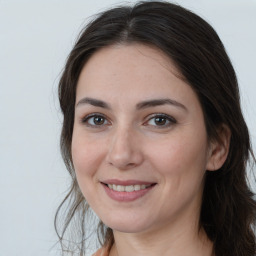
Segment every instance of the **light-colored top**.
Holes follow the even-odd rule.
[[[91,256],[109,256],[109,252],[108,252],[107,248],[102,248],[100,249]]]

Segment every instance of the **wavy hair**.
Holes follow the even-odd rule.
[[[109,45],[138,43],[154,46],[166,54],[174,63],[184,78],[197,94],[203,111],[208,136],[209,140],[219,140],[218,130],[222,124],[226,125],[231,130],[230,146],[227,159],[224,164],[219,170],[212,172],[206,172],[205,183],[199,223],[213,243],[213,253],[217,256],[254,256],[256,249],[254,227],[255,229],[256,207],[253,193],[248,182],[246,169],[249,162],[256,163],[252,150],[247,126],[243,117],[240,104],[239,91],[236,75],[229,58],[222,43],[214,29],[204,20],[190,11],[178,5],[161,1],[143,1],[131,6],[119,6],[101,13],[83,29],[68,58],[59,83],[59,102],[64,117],[61,136],[61,150],[64,161],[71,176],[71,183],[70,190],[57,210],[55,218],[55,227],[61,243],[64,256],[66,250],[73,251],[77,250],[80,256],[85,255],[86,225],[88,221],[89,207],[78,186],[72,162],[71,146],[74,118],[74,108],[76,97],[76,88],[79,75],[86,61],[98,50]],[[98,236],[102,245],[110,245],[114,243],[113,232],[100,221],[98,227]],[[68,229],[79,238],[75,241],[66,241],[65,236]],[[66,211],[62,212],[63,207]]]

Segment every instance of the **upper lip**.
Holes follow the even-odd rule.
[[[152,182],[137,180],[124,180],[112,179],[108,179],[106,180],[102,180],[101,183],[108,184],[112,184],[125,186],[134,185],[149,185],[154,184],[157,182]]]

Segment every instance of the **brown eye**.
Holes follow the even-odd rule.
[[[159,126],[165,125],[167,121],[165,117],[156,117],[154,120],[154,121],[156,125],[161,125]]]
[[[152,116],[148,119],[148,121],[143,125],[150,126],[157,128],[166,128],[178,122],[172,117],[168,115],[164,114],[156,114]]]
[[[103,125],[105,121],[105,118],[104,118],[100,116],[97,116],[93,118],[93,123],[96,125]]]
[[[105,116],[98,114],[92,114],[90,115],[89,115],[82,119],[82,123],[88,126],[97,128],[98,127],[105,126],[103,125],[108,125],[109,123],[107,119],[106,120]]]

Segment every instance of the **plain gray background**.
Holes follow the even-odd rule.
[[[0,151],[0,256],[32,256],[59,255],[58,247],[51,248],[57,240],[53,226],[54,213],[68,186],[68,176],[59,154],[59,136],[62,119],[59,108],[57,96],[57,87],[59,76],[67,56],[80,30],[88,21],[90,16],[115,4],[124,2],[112,0],[97,0],[93,1],[79,0],[49,0],[39,1],[0,0]],[[256,51],[256,0],[181,0],[176,2],[194,11],[208,21],[215,28],[227,49],[238,76],[241,90],[241,100],[244,114],[247,121],[252,138],[254,150],[256,150]]]

